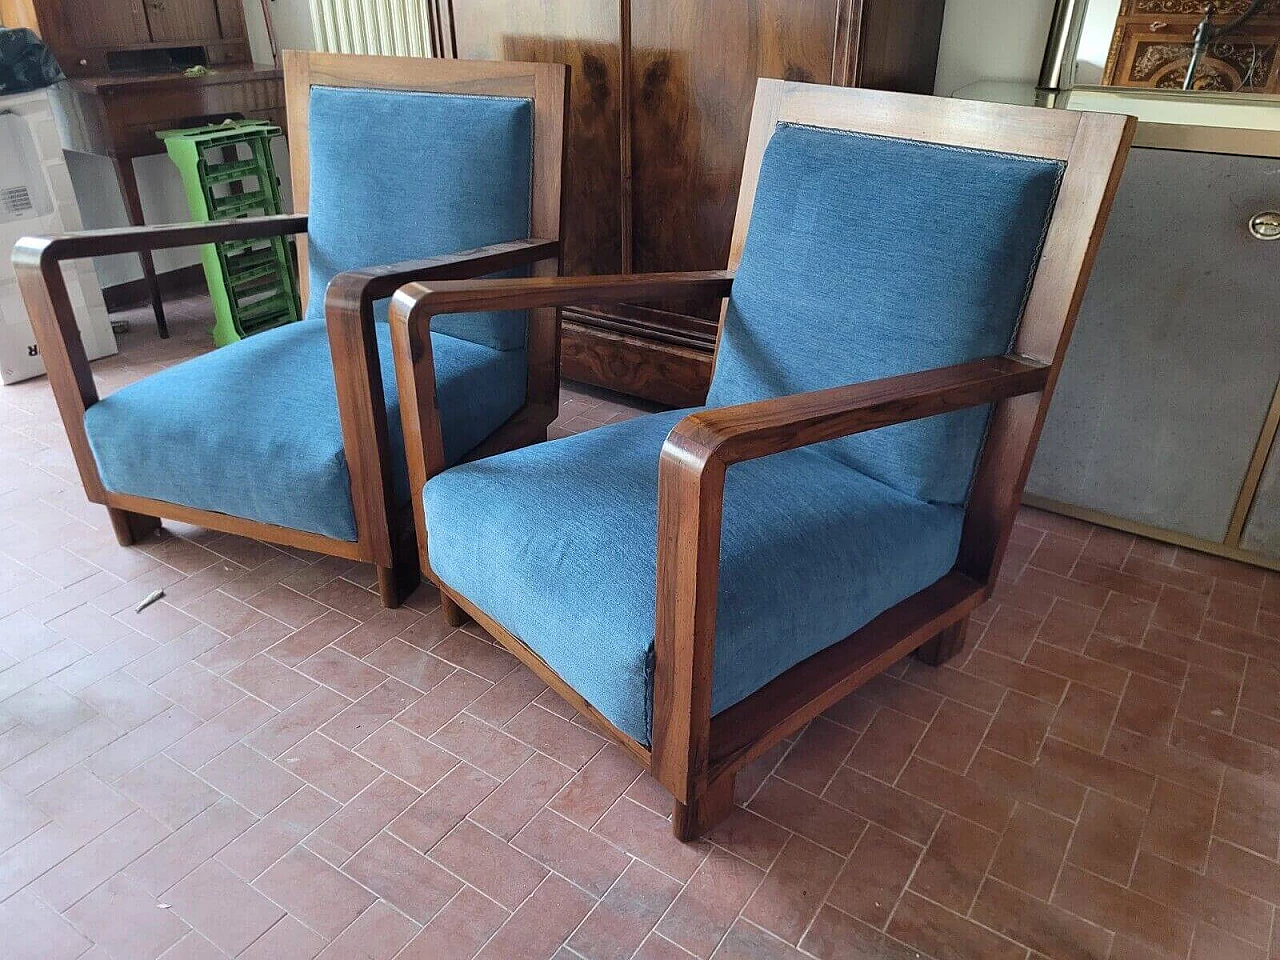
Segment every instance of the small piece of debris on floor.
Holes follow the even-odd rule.
[[[165,591],[159,588],[148,595],[135,606],[135,613],[140,613],[152,604],[165,597]]]

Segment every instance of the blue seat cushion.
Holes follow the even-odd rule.
[[[84,427],[106,489],[353,541],[356,537],[349,472],[343,446],[330,349],[324,321],[306,320],[262,333],[169,368],[107,396],[86,410]],[[509,418],[524,403],[526,366],[523,350],[502,351],[434,332],[432,338],[446,460],[456,462]],[[408,503],[408,482],[389,327],[380,323],[377,330],[397,497]]]
[[[307,245],[309,277],[308,318],[321,319],[327,285],[336,273],[356,268],[425,258],[530,236],[533,113],[531,100],[517,98],[312,86],[309,111],[309,219]],[[526,321],[522,311],[442,316],[432,323],[436,331],[498,349],[520,349],[525,345]],[[389,299],[375,303],[375,318],[386,321]]]
[[[643,743],[650,743],[653,687],[658,462],[663,441],[673,425],[691,410],[651,415],[452,468],[430,480],[424,491],[432,569],[447,585],[471,600],[540,656],[561,677],[623,732]],[[810,448],[732,466],[726,480],[713,684],[713,713],[731,707],[795,664],[852,633],[889,607],[936,581],[953,567],[964,513],[959,507],[921,502]]]
[[[725,319],[708,403],[713,406],[736,404],[946,366],[1006,352],[1020,319],[1064,166],[1059,162],[781,123],[766,147],[747,237]],[[988,409],[980,407],[830,442],[822,448],[827,454],[916,498],[952,504],[964,502],[987,425]]]

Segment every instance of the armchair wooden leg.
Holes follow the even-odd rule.
[[[147,537],[162,525],[159,518],[116,508],[107,507],[107,512],[118,543],[122,546],[130,546]]]
[[[398,608],[421,584],[422,579],[417,552],[416,542],[411,531],[405,536],[401,536],[393,551],[393,567],[374,566],[377,573],[379,593],[384,606],[388,608]]]
[[[921,661],[931,666],[940,666],[957,656],[963,649],[967,630],[968,618],[966,617],[937,634],[917,649],[916,654]]]
[[[466,612],[442,589],[440,593],[442,613],[447,624],[451,627],[461,627],[470,619]]]
[[[680,841],[689,842],[697,839],[727,817],[734,809],[734,792],[736,773],[722,776],[688,804],[675,801],[672,820],[673,833]]]

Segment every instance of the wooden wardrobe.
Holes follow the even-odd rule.
[[[756,78],[765,77],[932,93],[944,0],[486,0],[428,0],[438,51],[461,58],[564,62],[572,69],[570,140],[565,189],[564,251],[566,273],[580,275],[724,268],[727,261]],[[680,302],[605,309],[575,308],[564,311],[563,375],[672,405],[700,404],[706,398],[719,304]]]

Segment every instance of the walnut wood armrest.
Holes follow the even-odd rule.
[[[169,248],[193,246],[214,242],[259,239],[306,232],[308,220],[306,215],[286,214],[221,221],[154,225],[81,231],[48,236],[22,237],[15,246],[13,256],[15,267],[46,259],[60,260],[102,256]]]
[[[728,465],[900,423],[1041,390],[1047,379],[1049,366],[1015,356],[998,356],[938,369],[733,406],[704,410],[687,416],[674,427],[663,449],[663,460],[672,459],[685,470],[691,460],[703,464],[714,458]]]
[[[491,310],[519,309],[671,299],[722,298],[729,295],[733,274],[729,271],[699,271],[695,272],[580,277],[546,277],[418,283],[407,285],[396,296],[397,305],[392,315],[412,324],[416,315]]]
[[[60,266],[64,260],[156,249],[198,245],[211,242],[265,238],[306,231],[306,215],[282,215],[217,222],[161,225],[75,232],[57,235],[22,237],[15,246],[11,258],[46,370],[89,499],[102,502],[104,490],[84,432],[83,419],[85,410],[99,399]]]
[[[706,772],[710,753],[710,720],[721,529],[726,468],[731,464],[879,428],[1040,391],[1047,385],[1051,367],[1018,357],[1002,356],[924,372],[695,413],[678,422],[664,444],[659,467],[657,572],[652,773],[684,804],[709,785],[696,780]]]
[[[703,271],[699,272],[583,277],[541,277],[506,279],[441,281],[409,284],[394,294],[391,311],[391,325],[412,500],[419,531],[425,531],[420,493],[428,480],[444,469],[443,446],[439,423],[429,329],[432,317],[441,314],[476,311],[549,308],[571,305],[676,298],[723,298],[729,294],[733,275],[730,271]]]
[[[362,538],[367,533],[376,556],[390,562],[392,548],[387,531],[394,529],[395,500],[383,385],[373,314],[373,302],[389,297],[400,286],[411,281],[471,278],[558,257],[560,247],[559,240],[523,239],[418,260],[368,267],[340,273],[331,280],[325,292],[325,314],[337,390],[337,397],[357,523]]]

